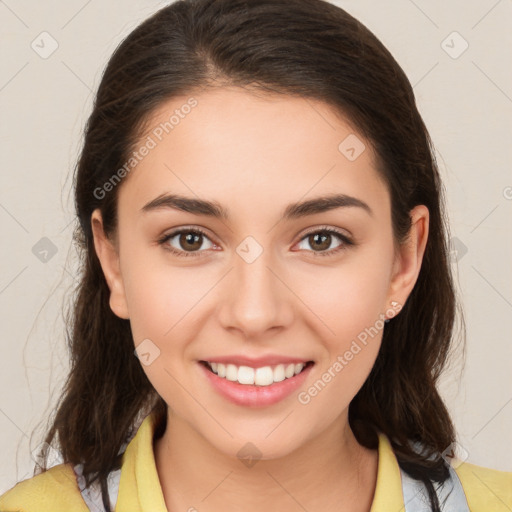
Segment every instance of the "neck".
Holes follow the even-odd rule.
[[[370,450],[360,445],[355,438],[346,417],[340,418],[318,437],[308,441],[284,457],[276,459],[259,459],[251,462],[227,455],[217,449],[180,417],[169,415],[165,432],[154,444],[155,460],[167,509],[171,512],[178,510],[199,510],[203,512],[239,512],[259,512],[263,510],[300,510],[328,512],[332,511],[363,512],[370,510],[376,484],[378,459],[377,450]]]

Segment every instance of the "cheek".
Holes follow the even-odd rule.
[[[191,362],[194,358],[191,352],[194,347],[193,340],[199,336],[202,323],[197,320],[199,315],[203,318],[208,318],[204,311],[208,304],[207,295],[213,284],[219,279],[212,275],[211,269],[196,267],[185,268],[171,265],[166,260],[164,255],[157,254],[158,250],[147,251],[134,249],[133,251],[127,250],[124,260],[123,276],[130,317],[130,323],[134,344],[138,352],[142,351],[142,342],[149,348],[149,352],[156,355],[149,366],[142,364],[143,369],[154,387],[169,403],[179,403],[183,398],[180,393],[180,387],[172,377],[182,383],[195,363]]]
[[[137,349],[142,368],[154,388],[167,403],[182,409],[187,401],[187,397],[179,383],[184,382],[189,368],[185,365],[189,364],[187,348],[190,340],[195,338],[195,323],[190,321],[194,314],[194,307],[200,304],[200,297],[205,294],[207,280],[191,273],[165,265],[149,264],[140,263],[150,261],[149,255],[134,251],[125,258],[124,284],[130,315],[130,323],[134,344]],[[149,353],[149,358],[145,360],[143,353]]]
[[[391,258],[386,258],[385,253],[374,250],[369,250],[365,252],[355,253],[335,267],[327,268],[320,268],[308,274],[304,273],[297,282],[301,283],[298,295],[305,298],[305,302],[315,317],[321,320],[325,328],[321,331],[327,333],[324,337],[330,350],[344,350],[347,344],[362,332],[382,323],[382,314],[386,309],[386,302],[389,286],[389,269],[391,265]]]
[[[316,367],[308,386],[297,395],[298,402],[308,408],[320,424],[327,425],[346,409],[369,375],[377,357],[380,348],[384,323],[382,304],[385,296],[385,279],[378,280],[378,275],[339,272],[337,276],[325,281],[324,285],[318,286],[313,301],[310,305],[312,311],[318,312],[323,324],[329,328],[321,327],[322,336],[317,336],[323,347],[323,356]]]
[[[168,345],[167,340],[176,337],[175,333],[186,326],[190,315],[194,313],[194,308],[206,292],[211,281],[205,272],[197,269],[174,267],[166,262],[164,250],[159,248],[130,250],[128,243],[126,249],[126,255],[123,261],[123,280],[135,345],[145,338],[152,338]]]
[[[384,242],[380,247],[370,248],[355,253],[334,268],[326,268],[308,275],[303,274],[298,295],[308,298],[304,300],[312,313],[310,320],[310,329],[323,333],[317,337],[321,341],[324,354],[316,371],[316,381],[311,389],[306,391],[303,403],[315,400],[315,407],[328,407],[330,401],[334,400],[341,407],[346,407],[364,383],[373,366],[379,350],[385,323],[386,300],[389,286],[389,272],[392,262],[392,246],[386,250]]]

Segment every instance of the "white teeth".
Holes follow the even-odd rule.
[[[286,368],[285,373],[285,377],[289,378],[293,376],[295,371],[295,365],[293,364],[289,364]]]
[[[266,386],[271,385],[274,381],[274,373],[270,366],[258,368],[252,371],[255,373],[255,384],[261,386]]]
[[[247,384],[251,385],[255,383],[255,372],[253,368],[245,366],[240,366],[238,369],[237,378],[238,382],[242,384]]]
[[[226,374],[225,378],[228,380],[232,381],[236,381],[238,378],[238,369],[235,365],[231,364],[228,364],[226,368]]]
[[[285,370],[284,365],[279,365],[277,366],[276,366],[273,372],[273,381],[275,382],[279,382],[285,380]]]
[[[295,364],[291,363],[286,366],[283,363],[274,367],[268,366],[255,369],[247,366],[237,366],[233,364],[211,363],[207,362],[214,373],[221,377],[231,381],[237,381],[241,384],[265,386],[269,386],[275,382],[280,382],[301,372],[305,365],[304,363],[299,363]]]

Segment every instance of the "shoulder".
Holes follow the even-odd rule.
[[[5,512],[16,512],[20,511],[27,512],[67,512],[71,510],[75,512],[87,512],[88,508],[82,498],[72,466],[68,464],[59,464],[44,472],[18,483],[0,497],[0,511]]]
[[[496,512],[512,510],[512,472],[501,471],[480,466],[470,463],[465,462],[454,468],[462,484],[470,509],[475,512],[492,510]]]

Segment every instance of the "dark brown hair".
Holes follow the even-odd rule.
[[[104,492],[106,475],[120,464],[119,451],[140,414],[155,411],[164,422],[167,406],[150,384],[135,354],[129,321],[117,317],[109,307],[109,290],[94,249],[90,214],[100,207],[106,232],[110,237],[116,234],[118,186],[100,197],[96,193],[128,159],[155,109],[170,98],[224,85],[321,100],[345,117],[371,144],[377,156],[378,170],[387,185],[391,199],[393,231],[396,243],[405,243],[410,227],[410,209],[419,204],[427,205],[430,215],[429,236],[418,280],[401,312],[386,324],[378,358],[368,378],[349,406],[349,420],[358,442],[372,449],[378,446],[377,431],[387,434],[402,468],[427,485],[433,510],[440,510],[432,482],[443,482],[448,476],[448,468],[440,454],[455,440],[454,426],[435,384],[449,357],[457,304],[449,261],[448,224],[445,217],[443,191],[430,137],[416,106],[413,90],[403,70],[375,35],[345,11],[323,0],[179,0],[159,10],[135,29],[117,48],[105,69],[85,131],[85,138],[75,175],[75,197],[78,222],[74,237],[82,257],[80,282],[71,311],[67,336],[72,359],[70,372],[45,442],[50,443],[57,436],[64,461],[82,465],[88,484],[99,478]],[[410,444],[416,441],[423,444],[425,451],[419,455]],[[109,510],[105,491],[104,504]]]

